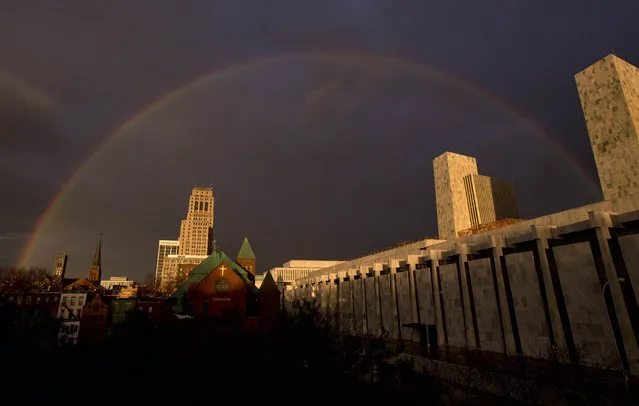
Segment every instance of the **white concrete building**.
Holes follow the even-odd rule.
[[[272,268],[266,272],[270,272],[276,282],[279,282],[281,276],[281,281],[288,285],[290,285],[294,280],[307,277],[310,273],[321,269],[338,265],[345,261],[306,260],[291,260],[285,263],[280,267]]]
[[[264,280],[265,275],[256,275],[255,278],[255,287],[259,290]]]
[[[107,290],[113,290],[114,288],[119,286],[124,287],[129,287],[134,285],[134,281],[130,280],[126,277],[111,277],[107,280],[102,280],[99,284]]]
[[[58,342],[61,344],[76,344],[78,339],[81,318],[83,309],[86,303],[87,293],[71,292],[67,293],[62,293],[61,296],[58,309],[57,318],[62,322],[58,336]]]

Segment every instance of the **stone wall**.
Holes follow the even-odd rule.
[[[639,267],[639,194],[625,197],[555,214],[456,240],[428,244],[421,242],[405,251],[392,250],[323,270],[295,282],[298,298],[322,301],[323,306],[353,317],[361,312],[361,332],[406,341],[419,341],[427,347],[448,351],[476,349],[490,353],[537,358],[545,358],[557,353],[561,361],[574,361],[593,366],[619,368],[623,366],[639,377],[638,317]],[[331,294],[309,295],[315,290]],[[336,306],[338,297],[342,302],[343,306]],[[349,323],[342,328],[350,329],[353,324]],[[616,208],[632,210],[614,212]]]

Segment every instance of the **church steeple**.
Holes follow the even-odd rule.
[[[94,256],[93,263],[89,271],[88,280],[95,282],[100,282],[101,278],[101,242],[102,234],[100,234],[100,238],[98,242]]]
[[[247,237],[245,237],[236,258],[236,262],[252,275],[253,279],[256,272],[256,258],[251,246],[249,242]]]

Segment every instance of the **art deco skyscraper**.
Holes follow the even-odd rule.
[[[433,160],[434,175],[439,236],[443,239],[457,239],[460,231],[467,230],[506,219],[514,219],[519,217],[513,186],[511,183],[478,174],[477,164],[475,158],[449,152],[446,152]]]
[[[639,69],[614,55],[609,55],[574,76],[575,77],[599,177],[604,199],[607,200],[639,192]]]
[[[197,256],[209,254],[211,245],[211,235],[214,223],[214,200],[212,188],[204,188],[196,186],[192,191],[189,201],[189,205],[186,218],[181,222],[179,242],[179,255],[193,255]]]

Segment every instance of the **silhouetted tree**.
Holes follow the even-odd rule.
[[[38,268],[17,268],[12,268],[0,269],[0,291],[5,292],[27,291],[32,289],[51,290],[60,290],[59,282],[55,280],[51,274],[46,269]]]

